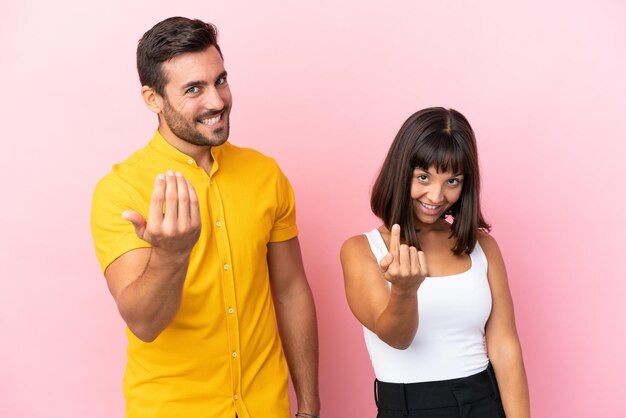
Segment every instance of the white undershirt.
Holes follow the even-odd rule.
[[[397,383],[410,383],[453,379],[472,375],[487,369],[488,361],[484,339],[486,322],[490,315],[492,300],[487,275],[487,259],[478,242],[470,255],[471,265],[470,269],[462,273],[444,277],[427,277],[418,290],[418,303],[419,325],[415,338],[409,347],[405,350],[394,349],[378,338],[376,334],[363,326],[365,340],[377,379],[384,382]],[[378,261],[388,252],[379,230],[375,229],[365,234]]]

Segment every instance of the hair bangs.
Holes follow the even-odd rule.
[[[468,171],[467,162],[467,158],[460,144],[451,136],[437,132],[420,142],[414,153],[413,162],[413,166],[421,169],[426,170],[434,166],[437,171],[442,173],[447,172],[451,172],[454,174],[461,174]]]

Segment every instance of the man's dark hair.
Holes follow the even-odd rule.
[[[168,81],[162,67],[163,63],[180,54],[194,52],[202,52],[211,46],[215,47],[222,57],[221,50],[217,42],[217,28],[212,24],[196,19],[190,19],[182,17],[171,17],[158,23],[144,34],[139,41],[137,49],[137,67],[141,84],[153,88],[159,95],[164,96],[164,89]]]
[[[410,116],[400,129],[392,144],[378,176],[372,189],[371,198],[371,207],[374,214],[380,218],[389,230],[394,223],[401,226],[402,239],[409,245],[420,248],[415,225],[413,203],[410,194],[413,173],[415,168],[426,170],[433,166],[440,172],[450,171],[464,175],[461,197],[446,213],[454,218],[451,227],[451,237],[456,238],[453,254],[471,253],[475,245],[479,228],[487,231],[491,228],[484,220],[480,207],[480,177],[476,143],[474,133],[467,119],[460,113],[452,109],[435,107],[421,110]]]

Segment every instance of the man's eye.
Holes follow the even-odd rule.
[[[186,90],[186,93],[194,94],[199,92],[201,90],[196,86],[192,86]]]
[[[216,85],[219,86],[220,86],[226,83],[226,77],[222,77],[220,78],[216,81]]]

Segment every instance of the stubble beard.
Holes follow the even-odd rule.
[[[210,117],[216,114],[215,112],[207,113],[197,116],[191,121],[186,120],[182,115],[172,108],[170,104],[166,102],[163,109],[163,115],[164,119],[172,133],[184,141],[197,146],[217,146],[221,145],[228,140],[229,134],[229,107],[225,107],[221,113],[223,118],[225,118],[223,127],[213,130],[212,136],[208,137],[197,129],[196,124],[201,124],[200,120]]]

